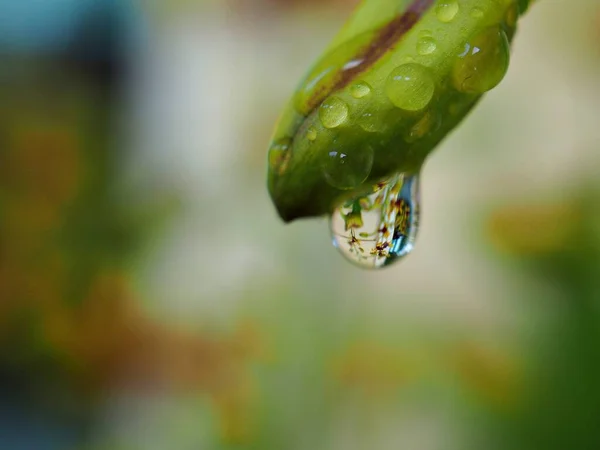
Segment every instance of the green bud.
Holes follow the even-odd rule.
[[[484,93],[498,85],[507,71],[509,60],[509,43],[514,34],[519,11],[530,2],[518,0],[365,0],[300,84],[280,119],[272,140],[269,161],[269,192],[283,221],[328,214],[341,203],[371,189],[373,185],[398,173],[417,173],[428,155],[447,134],[459,124]]]

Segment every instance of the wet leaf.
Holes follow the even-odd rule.
[[[519,14],[527,8],[529,2],[520,0],[365,0],[358,8],[299,85],[282,115],[273,136],[269,158],[269,191],[281,218],[285,221],[328,214],[343,202],[369,192],[375,184],[398,173],[417,174],[429,153],[464,119],[484,93],[498,85],[507,71],[509,60],[509,43],[514,35]]]

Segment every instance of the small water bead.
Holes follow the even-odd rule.
[[[322,123],[325,128],[335,128],[341,125],[347,120],[349,113],[349,107],[344,101],[337,97],[330,97],[321,104],[319,112],[319,117]]]
[[[393,70],[386,82],[386,93],[388,97],[395,106],[406,111],[418,111],[424,109],[432,100],[435,90],[435,83],[429,69],[419,64],[409,63],[400,66]]]
[[[425,56],[434,53],[437,48],[437,44],[434,38],[430,36],[424,36],[419,39],[417,43],[417,51],[420,55]]]
[[[316,129],[314,126],[310,126],[307,131],[306,134],[307,139],[310,141],[315,141],[317,137],[317,133],[318,134]]]
[[[373,165],[374,153],[371,147],[367,146],[362,148],[350,151],[334,150],[329,151],[323,164],[323,171],[326,181],[335,188],[344,190],[356,188],[366,180],[370,173]]]
[[[352,85],[350,91],[351,89],[351,94],[354,98],[359,99],[363,98],[370,94],[371,92],[371,87],[368,83],[361,81]]]
[[[291,148],[292,140],[289,138],[283,138],[276,141],[271,145],[268,156],[269,164],[271,169],[280,175],[284,173],[287,168],[289,161],[291,157]]]
[[[441,2],[440,2],[436,9],[436,15],[439,21],[445,23],[449,23],[455,18],[459,11],[459,3],[455,0],[446,0]]]
[[[495,26],[485,30],[468,41],[456,60],[453,70],[453,83],[455,88],[462,93],[481,94],[494,88],[501,82],[507,72],[510,58],[510,51],[508,39],[505,32],[499,27]]]
[[[330,221],[333,244],[348,260],[364,268],[380,268],[390,265],[410,253],[414,246],[419,224],[419,175],[411,175],[397,174],[387,181],[374,186],[372,194],[356,198],[345,203],[335,210]]]
[[[361,128],[365,131],[370,133],[374,133],[382,131],[384,126],[383,122],[380,117],[375,114],[371,112],[364,112],[360,117],[358,123]]]

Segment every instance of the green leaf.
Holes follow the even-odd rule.
[[[514,34],[519,13],[529,2],[517,0],[364,0],[300,84],[282,115],[273,137],[269,154],[269,191],[281,218],[285,221],[328,214],[340,203],[369,190],[374,184],[399,172],[418,173],[427,156],[450,131],[455,128],[485,93],[500,83],[508,68],[509,44]]]

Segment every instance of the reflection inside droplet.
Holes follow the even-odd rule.
[[[344,257],[363,268],[379,268],[389,265],[410,253],[413,248],[418,229],[419,217],[419,175],[396,174],[386,182],[379,183],[373,187],[372,193],[348,201],[334,211],[330,221],[330,226],[334,246],[338,248]]]

